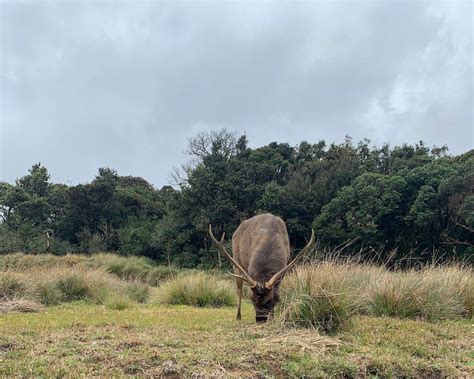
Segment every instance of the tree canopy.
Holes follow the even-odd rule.
[[[28,174],[16,180],[15,184],[0,182],[0,253],[16,251],[53,253],[111,251],[121,254],[145,255],[159,261],[189,267],[217,265],[217,257],[210,243],[207,228],[211,222],[219,232],[230,236],[242,220],[263,212],[270,212],[282,217],[287,225],[292,246],[298,248],[303,246],[313,226],[321,245],[331,248],[349,243],[353,252],[366,249],[383,255],[395,251],[399,257],[409,253],[421,259],[435,250],[447,256],[469,259],[474,251],[474,150],[458,156],[449,155],[446,147],[429,149],[423,142],[413,145],[371,147],[368,139],[355,144],[348,136],[341,144],[328,144],[322,140],[315,143],[304,141],[295,146],[274,142],[261,147],[249,148],[246,135],[238,136],[224,129],[216,132],[201,132],[187,142],[190,163],[174,171],[175,187],[167,186],[157,189],[141,177],[121,176],[112,168],[99,168],[97,176],[89,183],[70,186],[51,182],[47,168],[38,163],[33,165]]]

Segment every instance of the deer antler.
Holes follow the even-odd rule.
[[[311,250],[314,245],[315,241],[315,234],[313,228],[310,240],[303,250],[284,268],[272,276],[273,277],[264,284],[267,289],[271,289],[281,278],[287,271],[293,267],[300,257],[301,257],[309,251]]]
[[[231,272],[231,275],[244,280],[252,287],[256,287],[257,283],[246,271],[226,250],[223,244],[223,240],[224,236],[222,237],[220,242],[214,237],[211,224],[209,224],[209,233],[211,238],[221,254],[225,256],[236,268],[240,271],[241,275],[233,274]]]

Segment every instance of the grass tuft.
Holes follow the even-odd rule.
[[[139,282],[133,282],[126,285],[126,292],[129,299],[136,302],[140,303],[144,303],[149,299],[150,295],[150,290],[148,286],[143,284]]]
[[[118,277],[124,280],[141,281],[153,286],[157,286],[162,282],[178,275],[182,270],[172,266],[170,267],[157,265],[151,259],[136,256],[126,257],[108,253],[99,253],[88,256],[77,254],[68,254],[64,256],[58,256],[50,254],[29,255],[22,253],[15,253],[0,256],[0,270],[5,271],[10,270],[18,272],[27,271],[32,269],[62,267],[77,267],[88,270],[95,269],[101,269]]]
[[[6,299],[24,296],[27,290],[27,286],[22,275],[9,271],[5,272],[0,272],[0,299]]]
[[[190,274],[183,274],[163,284],[158,291],[158,299],[161,303],[170,304],[174,304],[189,305],[199,307],[217,307],[230,306],[235,304],[235,291],[230,282],[216,278],[215,276],[202,272],[198,272]]]
[[[117,295],[115,295],[108,300],[106,304],[107,308],[114,310],[124,310],[130,308],[131,304],[129,299],[123,296]]]
[[[473,279],[467,270],[463,270],[455,266],[449,267],[428,267],[419,271],[398,272],[386,275],[380,279],[375,278],[369,292],[369,301],[368,305],[369,313],[376,316],[394,316],[403,318],[424,319],[431,321],[460,318],[464,315],[472,316]]]
[[[84,301],[94,304],[104,304],[117,295],[130,301],[143,303],[149,299],[149,286],[141,282],[127,282],[119,279],[101,269],[86,269],[80,266],[73,267],[55,266],[51,268],[38,267],[20,272],[0,272],[0,300],[5,301],[13,299],[17,300],[22,299],[36,302],[47,306],[76,301]]]
[[[45,280],[41,281],[38,281],[36,287],[35,292],[36,292],[34,297],[37,299],[43,304],[48,306],[60,304],[63,300],[63,295],[61,291],[58,287],[56,282],[53,280]]]
[[[355,312],[355,304],[351,297],[351,283],[346,276],[337,277],[338,273],[330,263],[325,265],[303,267],[287,277],[283,282],[281,290],[281,302],[278,317],[281,322],[286,325],[315,328],[321,332],[333,334],[340,330],[349,323]]]
[[[334,333],[348,325],[355,314],[365,314],[379,316],[388,316],[435,321],[473,317],[474,295],[474,279],[472,268],[459,265],[428,266],[418,270],[390,271],[380,266],[347,261],[328,260],[323,262],[301,266],[285,278],[282,284],[282,296],[279,318],[284,324],[306,327],[313,327],[325,333]]]

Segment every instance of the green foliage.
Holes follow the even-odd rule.
[[[136,255],[153,255],[152,250],[152,234],[154,223],[145,220],[143,221],[129,222],[124,226],[117,230],[117,234],[119,249],[120,253]]]
[[[368,173],[357,177],[351,185],[343,188],[338,194],[323,210],[316,220],[314,226],[324,242],[335,243],[359,238],[369,243],[383,239],[385,235],[386,219],[396,219],[396,213],[401,196],[400,190],[405,184],[403,178],[398,176],[388,177],[380,174]]]
[[[322,140],[314,144],[304,141],[295,146],[274,142],[255,148],[249,148],[246,136],[238,136],[224,129],[219,131],[199,133],[188,141],[188,152],[192,161],[174,174],[177,188],[167,186],[157,189],[140,177],[121,176],[111,168],[99,168],[97,176],[89,183],[73,186],[51,183],[47,169],[38,163],[13,184],[0,182],[0,254],[15,252],[66,254],[72,252],[96,253],[106,251],[125,255],[146,256],[162,264],[193,268],[228,265],[219,260],[207,233],[209,223],[213,224],[216,232],[230,237],[241,221],[262,212],[270,212],[282,217],[286,222],[292,247],[304,247],[312,225],[316,229],[320,243],[331,248],[351,242],[352,251],[390,251],[396,249],[399,258],[408,254],[421,261],[430,260],[432,251],[437,251],[439,256],[461,259],[472,259],[474,246],[474,150],[456,157],[448,156],[446,147],[428,149],[423,142],[413,145],[370,147],[370,141],[364,140],[355,145],[349,136],[341,143],[328,145]]]

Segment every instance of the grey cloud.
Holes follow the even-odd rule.
[[[116,168],[122,174],[140,175],[157,185],[165,184],[172,167],[187,159],[183,154],[187,138],[199,130],[225,127],[248,135],[253,147],[276,140],[295,144],[302,140],[340,141],[348,133],[356,139],[367,137],[377,144],[425,141],[429,144],[448,144],[453,152],[460,153],[473,147],[472,83],[472,3],[383,2],[348,3],[156,3],[152,2],[122,3],[62,2],[64,3],[1,3],[1,154],[0,179],[10,181],[24,174],[32,163],[40,161],[47,166],[56,181],[84,182],[90,180],[101,165]]]

